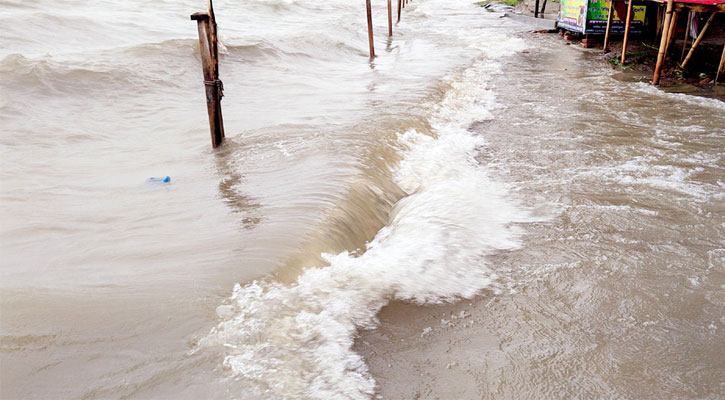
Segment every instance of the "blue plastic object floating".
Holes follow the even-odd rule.
[[[170,182],[170,176],[167,176],[163,178],[159,177],[153,177],[149,178],[149,182],[162,183],[166,183]]]

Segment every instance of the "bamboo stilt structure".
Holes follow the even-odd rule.
[[[391,0],[387,0],[388,14],[389,35],[390,36],[392,37],[393,33],[392,22],[392,9]]]
[[[691,48],[680,67],[684,69],[691,58],[695,50],[702,40],[717,12],[713,12],[709,18],[696,39]]]
[[[664,59],[665,53],[665,49],[667,45],[668,38],[666,32],[670,31],[669,30],[670,23],[672,16],[672,11],[674,0],[668,0],[666,11],[665,18],[662,30],[661,41],[654,73],[652,84],[658,86],[661,73],[662,66]]]
[[[206,98],[212,145],[215,148],[221,146],[225,138],[221,106],[221,100],[223,96],[223,85],[218,73],[218,59],[217,28],[214,15],[212,1],[208,0],[208,11],[205,13],[199,12],[191,15],[191,20],[197,21],[199,39]]]
[[[610,3],[608,14],[607,24],[606,28],[604,41],[603,46],[603,52],[606,52],[605,53],[609,51],[609,39],[611,31],[614,11],[614,1],[616,0],[611,0]]]
[[[715,85],[717,86],[719,79],[720,75],[723,71],[725,68],[725,46],[723,46],[723,51],[719,65],[717,73],[716,72]]]
[[[685,36],[683,44],[681,56],[680,60],[680,64],[683,61],[687,47],[687,43],[690,35],[690,28],[693,16],[693,15],[692,11],[688,10],[688,18],[686,27],[685,32]]]
[[[680,11],[675,9],[674,13],[670,26],[670,28],[668,34],[668,39],[667,44],[665,48],[665,56],[667,56],[670,47],[675,36],[677,25],[677,23]]]
[[[629,0],[628,3],[627,14],[625,26],[624,36],[622,49],[621,60],[621,64],[625,64],[627,46],[628,42],[630,27],[632,16],[633,0]]]
[[[370,57],[371,59],[375,57],[373,37],[372,15],[371,14],[371,0],[366,0],[367,23],[368,29],[369,46],[370,52]]]

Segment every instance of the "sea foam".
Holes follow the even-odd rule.
[[[253,386],[259,395],[272,398],[353,399],[371,398],[376,386],[362,357],[352,349],[358,329],[376,327],[378,310],[394,299],[427,304],[473,297],[496,281],[495,269],[486,259],[491,252],[518,247],[520,234],[514,223],[528,220],[528,214],[508,198],[507,188],[489,177],[485,167],[474,161],[478,150],[485,140],[467,130],[472,122],[494,118],[490,111],[495,105],[495,96],[488,83],[498,67],[489,57],[452,76],[447,80],[450,88],[439,103],[430,105],[430,122],[435,131],[433,136],[409,130],[398,135],[403,158],[394,174],[394,181],[408,194],[393,207],[389,223],[378,232],[361,253],[324,254],[329,266],[307,268],[291,286],[268,279],[236,286],[229,305],[220,308],[221,321],[203,341],[202,345],[225,346],[224,364],[234,376]]]

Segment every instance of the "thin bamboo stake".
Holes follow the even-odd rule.
[[[634,0],[629,0],[628,3],[627,15],[626,19],[624,36],[623,43],[621,58],[621,64],[625,64],[627,46],[628,42],[632,13],[633,3]]]
[[[374,58],[375,56],[373,38],[373,28],[372,24],[371,5],[371,0],[366,0],[367,21],[368,29],[368,33],[370,53],[370,58]]]
[[[661,41],[656,65],[653,78],[652,85],[658,85],[661,73],[661,70],[664,59],[665,54],[665,50],[667,43],[667,36],[666,32],[668,32],[671,19],[672,15],[672,11],[674,0],[668,0],[666,11],[665,19],[662,30]]]
[[[606,52],[605,53],[609,51],[609,39],[612,26],[613,17],[614,9],[614,1],[616,0],[611,0],[610,3],[607,22],[603,47],[603,52]]]
[[[719,77],[725,66],[725,45],[723,48],[723,51],[719,65],[717,73],[716,72],[715,85],[717,86],[719,78]]]
[[[691,22],[693,17],[693,13],[688,8],[688,18],[686,27],[685,32],[685,36],[683,44],[681,56],[680,60],[680,64],[683,61],[687,47],[687,43],[690,35],[690,30]]]
[[[684,69],[691,58],[695,50],[702,40],[710,24],[714,18],[717,12],[713,12],[709,18],[695,41],[692,46],[685,59],[681,65],[681,68]]]
[[[392,9],[391,0],[387,0],[388,21],[389,27],[389,36],[391,36],[391,38],[393,34],[392,21]]]
[[[671,45],[676,33],[677,23],[680,11],[679,10],[675,10],[668,34],[668,39],[667,44],[665,48],[665,55],[667,55],[669,50],[670,45]]]

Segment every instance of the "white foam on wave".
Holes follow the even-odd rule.
[[[496,281],[496,273],[485,257],[494,251],[518,247],[520,233],[512,223],[529,220],[527,213],[508,200],[505,186],[489,178],[485,168],[475,161],[476,150],[484,141],[467,130],[471,122],[493,118],[489,110],[495,105],[493,92],[488,88],[490,78],[498,68],[489,61],[478,63],[451,79],[449,91],[441,102],[431,106],[430,121],[438,137],[433,137],[410,130],[401,134],[399,141],[404,157],[394,175],[395,182],[409,194],[394,206],[389,223],[376,234],[361,255],[346,253],[324,255],[330,266],[306,269],[290,287],[270,280],[235,286],[230,305],[219,308],[222,320],[202,342],[201,346],[225,346],[224,364],[236,376],[266,398],[365,399],[374,395],[375,384],[362,357],[352,350],[357,329],[376,327],[378,311],[393,298],[427,304],[472,297]]]

